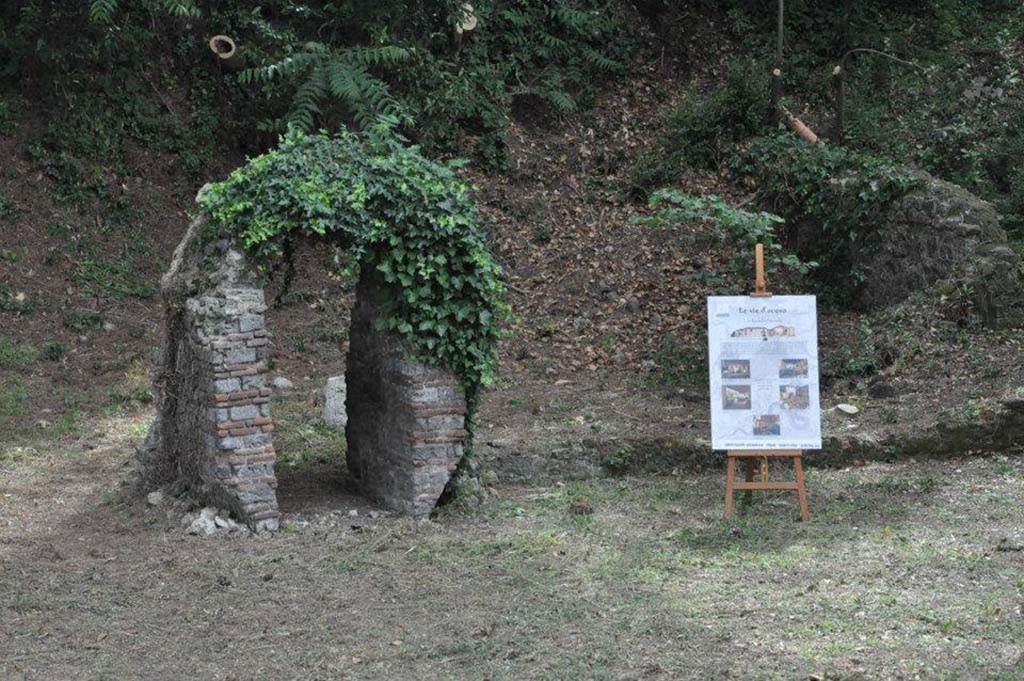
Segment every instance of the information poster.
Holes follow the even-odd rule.
[[[821,449],[821,430],[819,394],[816,301],[815,296],[774,296],[768,297],[722,296],[708,298],[708,327],[711,405],[712,447],[717,450],[744,449]]]

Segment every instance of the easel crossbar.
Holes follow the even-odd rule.
[[[799,488],[796,482],[733,482],[733,490],[798,490]]]

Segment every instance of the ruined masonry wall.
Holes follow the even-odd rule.
[[[265,297],[244,256],[226,236],[206,244],[198,237],[205,224],[201,219],[191,225],[160,285],[165,315],[164,337],[154,383],[157,415],[144,444],[138,450],[141,482],[145,492],[182,481],[204,502],[227,510],[255,530],[277,530],[280,515],[276,495],[274,425],[270,410],[271,390],[265,379],[272,345],[265,326]],[[400,337],[376,329],[383,287],[366,272],[359,282],[351,329],[346,380],[348,465],[363,493],[400,512],[422,518],[434,509],[464,451],[466,402],[457,377],[450,371],[409,361]]]
[[[227,509],[255,530],[277,529],[279,514],[275,489],[273,430],[266,373],[271,346],[264,319],[265,305],[263,291],[253,278],[244,256],[225,240],[200,246],[198,238],[203,222],[194,223],[175,252],[172,265],[160,284],[165,311],[164,337],[155,382],[157,417],[139,453],[142,482],[148,489],[181,480],[206,503]]]
[[[265,383],[270,346],[263,315],[265,308],[263,290],[247,287],[236,286],[220,288],[210,294],[188,300],[188,313],[194,333],[193,340],[208,371],[205,386],[206,425],[204,437],[205,453],[195,471],[211,502],[231,508],[239,518],[259,529],[276,529],[279,514],[276,497],[275,454],[272,434],[274,427],[270,412],[271,389]]]
[[[433,510],[463,453],[463,444],[467,436],[465,428],[466,401],[457,377],[445,369],[409,361],[401,341],[394,336],[376,329],[381,290],[371,273],[364,272],[357,289],[357,303],[352,315],[346,381],[348,392],[348,423],[346,429],[348,466],[363,492],[394,510],[417,517],[426,516]]]

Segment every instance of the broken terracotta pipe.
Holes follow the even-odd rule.
[[[786,123],[801,139],[811,144],[817,144],[819,140],[818,136],[805,124],[798,118],[794,116],[784,107],[778,107],[783,115]]]
[[[223,69],[232,72],[240,71],[245,68],[245,59],[241,54],[232,38],[224,35],[214,35],[209,42],[209,47],[216,57],[218,62]]]

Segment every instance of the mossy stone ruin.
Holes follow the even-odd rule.
[[[275,530],[281,514],[277,504],[271,390],[266,377],[273,344],[265,324],[264,292],[245,255],[230,238],[205,243],[200,238],[205,218],[194,221],[176,250],[170,268],[160,283],[165,315],[164,333],[155,380],[157,416],[139,453],[140,479],[147,490],[181,481],[203,502],[227,509],[254,530]],[[348,387],[347,464],[358,486],[367,496],[398,512],[422,518],[433,510],[463,454],[467,402],[458,378],[452,371],[411,361],[401,338],[378,329],[377,318],[385,290],[367,268],[359,283],[351,327],[346,379]]]

